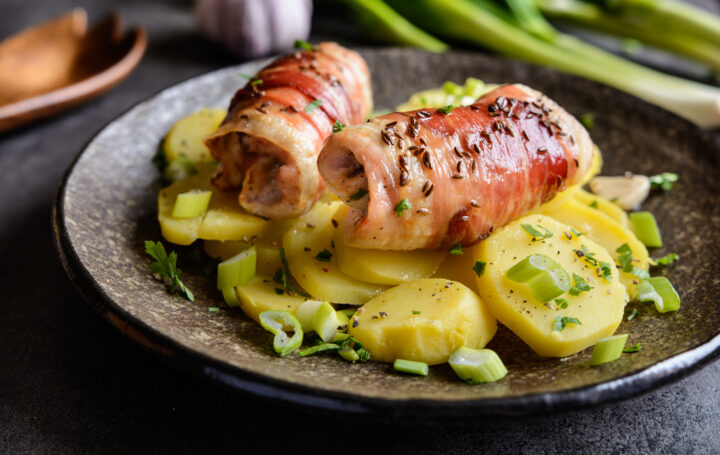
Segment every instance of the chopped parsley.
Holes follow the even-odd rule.
[[[333,126],[333,128],[332,130],[334,133],[342,131],[345,127],[345,125],[340,122],[336,120]]]
[[[325,351],[332,351],[337,352],[343,349],[354,349],[358,355],[358,361],[363,362],[367,362],[370,358],[370,352],[364,348],[363,344],[358,340],[352,337],[349,337],[339,343],[323,343],[322,341],[318,340],[316,345],[302,350],[298,352],[298,356],[303,357]]]
[[[577,318],[571,317],[563,317],[559,316],[555,318],[552,326],[554,331],[561,331],[565,329],[568,324],[583,325]]]
[[[451,104],[445,106],[438,108],[437,107],[437,112],[443,114],[448,114],[452,112],[455,107]]]
[[[368,191],[362,188],[360,188],[353,194],[348,197],[349,202],[350,201],[355,201],[360,199],[367,194],[368,194]]]
[[[291,294],[295,293],[307,298],[312,298],[309,294],[301,291],[292,284],[289,279],[290,275],[289,267],[284,248],[279,248],[282,267],[277,268],[273,276],[273,282],[282,287],[276,287],[275,290],[276,294],[281,295],[285,293]]]
[[[294,49],[305,50],[311,51],[314,50],[313,46],[309,43],[307,41],[301,40],[295,40],[294,45]]]
[[[574,284],[568,291],[569,295],[577,296],[584,292],[589,291],[594,288],[588,284],[582,277],[576,274],[572,274]]]
[[[472,268],[475,273],[477,277],[481,277],[483,274],[485,270],[486,266],[486,262],[478,260],[477,260]]]
[[[562,298],[558,298],[553,301],[558,305],[558,307],[562,309],[566,309],[567,308],[569,303],[568,302],[566,299]]]
[[[449,249],[450,254],[456,255],[460,255],[464,254],[462,248],[463,247],[459,244],[457,244],[452,247]]]
[[[616,249],[616,253],[619,253],[618,260],[624,272],[630,273],[641,279],[646,279],[650,277],[647,271],[633,265],[632,251],[627,243],[625,243]]]
[[[219,312],[219,307],[209,307],[208,310],[208,312],[215,313]]]
[[[583,235],[583,233],[579,232],[572,227],[570,227],[570,229],[571,233],[577,237],[579,237]]]
[[[411,310],[411,313],[415,315],[417,315],[421,314],[421,311],[417,310]]]
[[[613,265],[606,262],[600,261],[599,266],[596,270],[599,277],[603,278],[609,282],[612,280],[612,269]]]
[[[629,346],[628,346],[623,349],[623,353],[635,353],[641,350],[643,348],[642,347],[639,343]]]
[[[250,85],[259,85],[263,83],[263,80],[261,79],[257,79],[250,82]]]
[[[252,79],[256,76],[254,75],[250,75],[246,73],[241,73],[243,72],[239,73],[238,72],[238,76],[242,78],[248,79]]]
[[[585,262],[594,267],[599,263],[595,257],[595,253],[590,252],[585,245],[581,245],[581,250],[574,250],[574,251],[578,257],[583,258]]]
[[[305,112],[310,113],[322,105],[322,100],[318,99],[317,99],[309,103],[305,108]]]
[[[394,209],[393,209],[397,217],[401,217],[404,211],[411,209],[412,209],[412,205],[408,199],[402,199],[395,205]]]
[[[549,230],[541,225],[536,226],[546,232],[542,233],[533,227],[529,224],[521,224],[521,226],[528,234],[532,236],[532,241],[542,240],[553,237],[553,233]]]
[[[588,129],[592,129],[594,127],[595,117],[593,113],[591,112],[587,112],[589,113],[582,114],[579,119],[583,126]]]
[[[649,180],[651,185],[651,189],[661,189],[664,191],[670,191],[673,187],[674,183],[678,182],[678,174],[666,172],[660,174],[649,177]]]
[[[328,250],[324,249],[318,253],[315,257],[316,260],[326,262],[330,262],[332,257],[332,253]]]
[[[597,200],[593,200],[592,202],[588,204],[591,208],[595,208],[596,209],[598,208],[598,204]]]
[[[638,313],[638,310],[635,308],[633,308],[631,314],[627,317],[627,321],[630,321],[636,317]]]
[[[666,266],[670,265],[675,262],[679,259],[679,256],[675,253],[670,253],[666,255],[656,259],[654,259],[655,263],[662,266]]]
[[[194,302],[194,295],[184,284],[180,279],[181,271],[177,266],[177,254],[173,250],[168,256],[162,242],[145,241],[145,252],[156,260],[148,265],[152,273],[160,275],[161,277],[170,281],[170,292],[183,294],[188,300]]]

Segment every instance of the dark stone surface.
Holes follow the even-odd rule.
[[[545,417],[470,422],[466,425],[365,423],[356,427],[341,419],[315,415],[290,407],[280,407],[239,396],[170,368],[138,348],[87,309],[65,275],[53,250],[50,233],[50,206],[61,175],[84,143],[96,130],[127,107],[162,88],[198,74],[238,62],[233,57],[206,42],[194,31],[187,3],[170,1],[117,3],[81,1],[93,20],[112,8],[121,11],[129,24],[140,23],[148,28],[151,43],[146,57],[132,76],[112,92],[60,116],[0,136],[0,281],[5,292],[0,303],[0,453],[135,453],[244,452],[317,451],[451,453],[486,451],[542,453],[647,453],[651,452],[710,453],[720,452],[720,438],[715,430],[720,422],[720,363],[716,362],[680,382],[638,398],[592,410]],[[29,3],[5,0],[2,5],[0,36],[6,36],[22,27],[56,15],[78,4],[58,0]],[[317,37],[339,36],[350,44],[359,42],[336,24],[315,28]],[[717,12],[717,2],[707,4]]]

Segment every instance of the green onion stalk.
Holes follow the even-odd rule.
[[[675,53],[697,61],[708,66],[714,71],[720,73],[720,36],[711,40],[698,36],[691,31],[680,29],[677,21],[666,20],[662,21],[652,15],[639,15],[630,13],[625,9],[615,9],[603,8],[595,4],[576,0],[533,0],[543,14],[550,18],[593,29],[597,31],[622,37],[635,39],[649,45]],[[720,21],[712,18],[716,23],[716,32],[720,35]],[[713,16],[705,12],[699,19]]]
[[[651,102],[686,118],[702,127],[720,126],[720,88],[710,86],[661,73],[631,62],[561,32],[548,33],[547,25],[538,25],[539,18],[528,32],[514,15],[485,0],[387,0],[391,7],[415,24],[426,30],[439,36],[482,46],[508,56],[555,68],[610,85]],[[520,7],[529,7],[531,0],[521,0]],[[528,9],[528,16],[532,17],[533,11]]]

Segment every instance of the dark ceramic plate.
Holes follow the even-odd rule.
[[[531,414],[585,407],[633,396],[673,381],[715,358],[720,351],[720,230],[719,141],[672,114],[606,87],[547,69],[470,53],[431,54],[414,51],[393,49],[363,51],[371,69],[377,108],[391,108],[416,91],[472,76],[495,82],[518,81],[540,89],[576,115],[592,111],[596,119],[591,134],[605,154],[605,175],[622,174],[627,170],[648,175],[670,170],[680,174],[680,182],[671,193],[653,194],[643,206],[658,218],[668,250],[680,253],[681,261],[665,272],[678,289],[684,304],[678,313],[661,315],[643,306],[638,317],[621,325],[617,332],[630,334],[630,343],[642,343],[642,351],[601,367],[588,368],[590,349],[560,360],[538,357],[511,333],[501,328],[489,347],[499,352],[510,373],[498,383],[469,386],[458,380],[447,366],[433,367],[428,378],[404,376],[382,363],[349,364],[329,356],[277,358],[272,352],[270,335],[236,309],[209,314],[208,307],[221,305],[221,298],[201,272],[184,262],[184,280],[196,293],[196,304],[169,294],[149,274],[142,241],[161,238],[155,219],[158,175],[150,161],[162,137],[176,119],[203,106],[225,107],[242,82],[237,73],[254,73],[261,63],[225,69],[186,81],[144,101],[109,124],[92,139],[67,174],[56,202],[54,220],[57,246],[69,276],[92,306],[118,329],[169,362],[192,373],[265,398],[360,415],[413,418],[465,418],[483,415]]]

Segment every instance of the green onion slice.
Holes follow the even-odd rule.
[[[396,359],[393,365],[394,369],[401,372],[418,375],[427,376],[429,368],[427,363],[402,359]]]
[[[653,248],[658,248],[663,246],[661,235],[655,218],[651,212],[643,211],[645,212],[633,212],[629,214],[630,220],[632,224],[633,231],[637,237],[645,246]]]
[[[598,340],[593,350],[590,365],[594,366],[610,362],[620,358],[623,352],[628,336],[627,334],[620,334]]]
[[[301,324],[302,328],[305,332],[313,331],[313,323],[315,315],[318,309],[324,302],[319,300],[308,300],[301,304],[296,311],[295,315]]]
[[[303,338],[303,331],[299,322],[296,317],[289,312],[285,311],[268,310],[260,314],[259,317],[261,326],[275,335],[273,345],[275,352],[282,356],[289,354],[301,345]],[[292,337],[288,336],[286,329],[293,332]]]
[[[217,288],[222,291],[229,288],[244,284],[251,280],[256,274],[257,253],[254,245],[253,245],[229,259],[218,264],[217,273]]]
[[[343,315],[344,321],[339,318],[337,313],[330,303],[326,302],[322,302],[317,308],[313,317],[312,328],[324,342],[332,342],[338,332],[343,332],[347,330],[347,318]]]
[[[175,218],[193,218],[202,215],[207,209],[212,195],[211,191],[194,190],[187,192],[181,193],[177,195],[171,216]]]
[[[489,382],[494,382],[501,379],[506,376],[507,370],[499,356],[493,350],[487,349],[476,350],[463,346],[452,353],[449,358],[448,362],[459,378],[471,384],[475,384]]]
[[[230,287],[222,290],[224,300],[228,306],[233,307],[240,306],[240,302],[236,291],[234,287]]]
[[[344,359],[350,362],[354,362],[359,360],[360,358],[359,354],[355,350],[350,344],[348,344],[339,349],[338,354]]]
[[[350,308],[346,308],[339,310],[337,310],[338,312],[344,315],[348,318],[352,317],[355,313],[356,313],[357,309],[356,307],[352,307]]]
[[[677,311],[680,306],[680,299],[677,292],[667,278],[663,277],[653,277],[641,281],[635,288],[635,300],[643,302],[653,301],[658,312],[663,313]]]
[[[544,303],[558,297],[569,290],[571,286],[571,279],[567,272],[555,261],[546,255],[542,254],[535,254],[529,256],[516,264],[507,271],[506,275],[509,280],[527,284],[533,295],[539,302]]]

